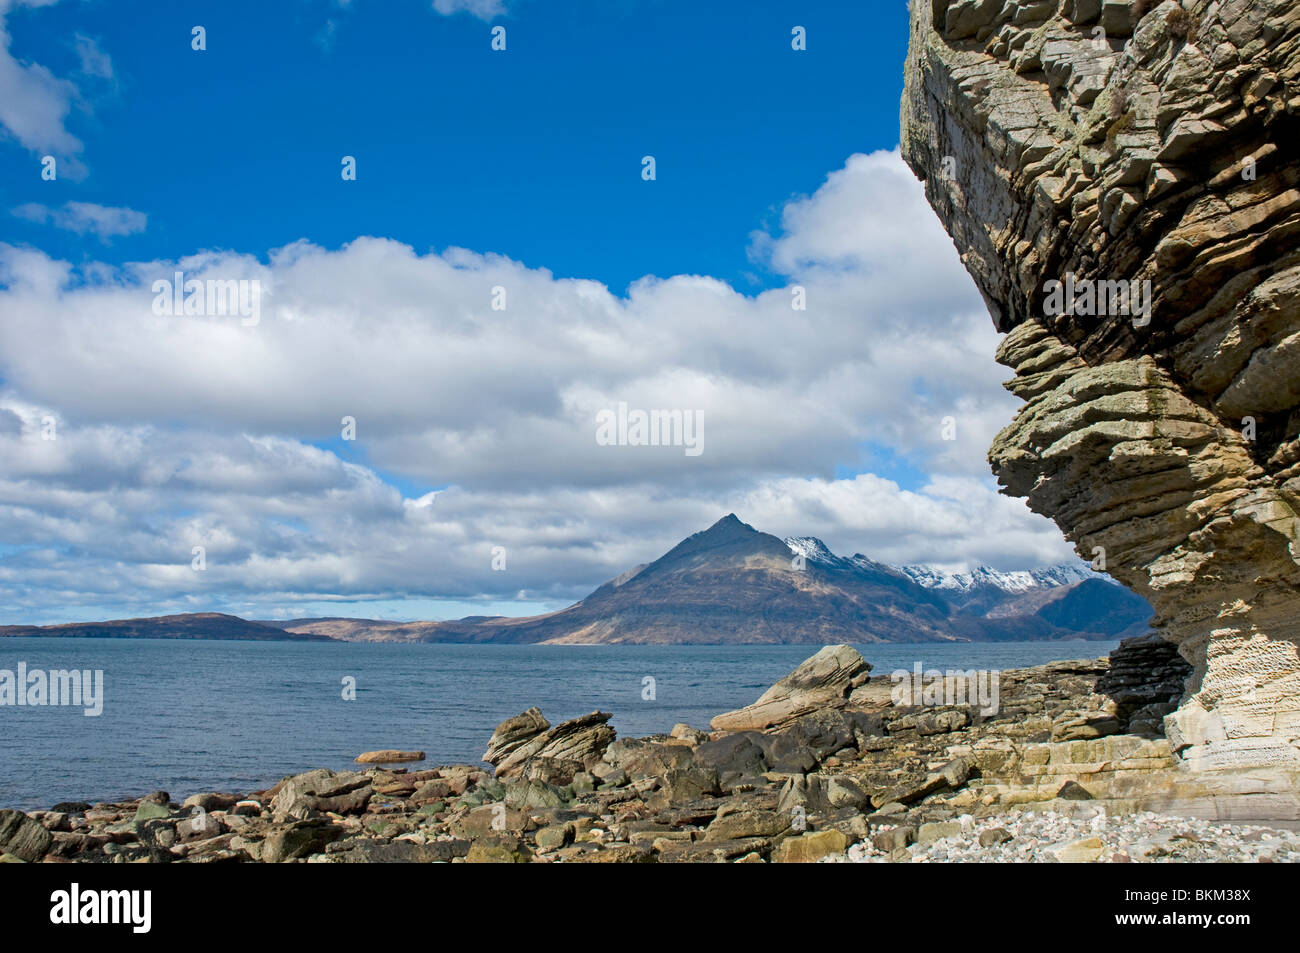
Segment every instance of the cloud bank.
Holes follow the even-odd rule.
[[[751,255],[787,280],[783,287],[748,296],[709,276],[645,277],[620,296],[596,281],[567,279],[501,256],[455,248],[425,253],[383,238],[361,237],[336,250],[301,241],[258,257],[221,251],[116,267],[57,261],[35,249],[0,245],[0,542],[0,601],[17,620],[112,605],[127,610],[218,608],[279,615],[324,600],[448,599],[563,604],[731,511],[769,533],[821,535],[832,548],[888,561],[1021,568],[1071,558],[1054,526],[994,491],[984,451],[1018,403],[999,388],[1005,372],[991,361],[997,335],[952,246],[896,152],[853,156],[814,193],[786,203],[778,230],[752,236]],[[702,454],[688,457],[679,446],[601,446],[595,438],[597,414],[622,402],[633,408],[695,410],[705,421]],[[178,273],[201,289],[236,281],[257,282],[260,318],[253,327],[231,315],[160,313],[153,285]],[[507,570],[491,569],[493,546],[506,547]],[[195,545],[205,549],[207,570],[190,568]]]

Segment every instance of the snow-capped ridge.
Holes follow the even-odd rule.
[[[845,557],[837,556],[817,536],[785,537],[784,542],[795,555],[802,556],[807,563],[846,569],[885,570],[903,574],[924,588],[960,592],[966,592],[985,586],[990,586],[1009,593],[1020,593],[1035,589],[1072,585],[1095,575],[1085,564],[1063,564],[1029,570],[999,571],[987,566],[980,566],[970,571],[951,572],[929,565],[911,565],[896,567],[879,563],[861,554]]]
[[[913,565],[900,567],[900,571],[925,588],[964,592],[984,586],[991,586],[1006,592],[1023,592],[1033,589],[1071,585],[1094,576],[1093,571],[1085,565],[1068,563],[1037,569],[1003,572],[984,565],[967,572],[946,572],[931,566]]]
[[[818,538],[809,536],[810,537],[790,537],[783,540],[793,554],[802,556],[809,562],[831,565],[835,565],[841,562],[841,558],[837,556]]]

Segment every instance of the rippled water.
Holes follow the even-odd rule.
[[[611,723],[623,736],[667,732],[678,721],[705,728],[713,715],[747,704],[816,649],[809,646],[576,646],[410,645],[137,640],[4,639],[0,641],[0,669],[100,669],[105,673],[103,714],[87,718],[79,708],[0,707],[0,807],[43,808],[63,800],[100,800],[139,795],[162,787],[177,798],[206,790],[246,791],[265,787],[284,775],[316,767],[344,768],[362,751],[381,748],[424,749],[430,763],[477,762],[496,723],[535,704],[552,723],[598,709],[614,713]],[[880,676],[920,661],[927,667],[997,670],[1107,654],[1116,642],[1041,642],[1029,643],[857,646]],[[356,678],[356,700],[342,699],[342,679]],[[654,700],[643,699],[645,677],[654,678]]]

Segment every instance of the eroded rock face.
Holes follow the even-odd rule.
[[[1007,386],[1027,403],[991,447],[990,461],[1004,490],[1055,519],[1082,555],[1152,601],[1158,629],[1193,666],[1180,708],[1165,720],[1170,741],[1186,763],[1199,769],[1300,766],[1300,437],[1300,164],[1294,146],[1300,132],[1300,7],[1291,0],[1041,0],[915,0],[902,111],[902,148],[1006,337],[996,357],[1017,373]]]

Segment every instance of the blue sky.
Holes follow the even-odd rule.
[[[489,22],[465,12],[445,17],[415,0],[183,3],[88,1],[11,12],[9,26],[15,53],[64,77],[82,70],[78,35],[111,57],[114,76],[81,84],[92,116],[74,110],[67,127],[83,144],[84,179],[41,182],[31,151],[0,149],[0,194],[7,206],[75,200],[146,212],[148,229],[87,250],[77,237],[17,220],[6,223],[6,236],[72,259],[144,260],[202,248],[271,249],[301,238],[332,248],[363,234],[389,236],[421,250],[458,246],[502,254],[559,275],[594,278],[619,291],[644,274],[708,273],[750,290],[780,281],[745,255],[748,233],[767,224],[793,192],[811,193],[850,154],[894,147],[906,32],[904,3],[638,2],[522,0]],[[340,158],[348,154],[359,161],[356,182],[340,180]],[[198,23],[207,30],[207,51],[190,50],[190,31]],[[505,26],[507,50],[490,50],[491,25]],[[656,157],[657,182],[641,181],[641,158]],[[791,50],[791,29],[806,27],[808,51]]]
[[[1056,528],[995,491],[985,449],[1016,408],[991,357],[998,339],[970,280],[896,148],[907,25],[905,3],[688,3],[621,0],[304,0],[227,4],[0,0],[0,625],[219,609],[255,618],[313,615],[437,618],[556,609],[731,512],[775,535],[819,535],[835,550],[890,562],[1023,569],[1071,558]],[[703,449],[601,444],[594,422],[618,405],[699,415]],[[180,269],[192,280],[256,285],[259,319],[160,313],[151,286]],[[357,181],[340,177],[342,157],[356,157]],[[191,50],[192,26],[206,28],[206,51]],[[56,156],[58,178],[41,179],[43,156]],[[491,50],[492,28],[505,27],[506,51]],[[807,50],[791,49],[793,27],[806,29]],[[655,157],[655,180],[642,179],[644,155]]]

